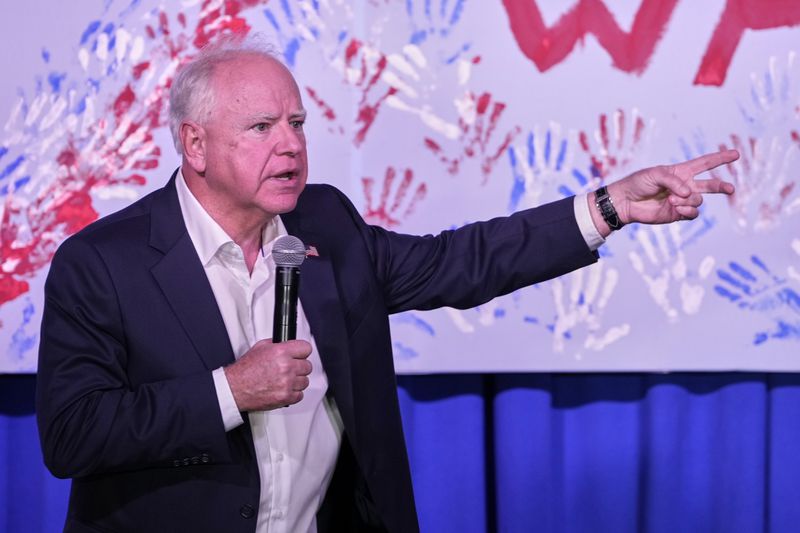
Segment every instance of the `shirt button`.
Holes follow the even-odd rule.
[[[253,518],[255,515],[255,510],[251,505],[247,504],[244,504],[240,509],[240,514],[243,518],[248,519]]]
[[[276,455],[276,461],[278,462],[282,462],[284,458],[284,456],[282,453],[278,452]]]
[[[275,518],[278,519],[282,519],[283,517],[283,512],[280,510],[276,510],[274,514]]]

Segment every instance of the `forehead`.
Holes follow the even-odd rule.
[[[298,87],[293,77],[286,67],[276,60],[259,54],[249,53],[243,53],[220,64],[214,69],[212,84],[214,92],[219,98],[222,105],[228,104],[253,105],[258,103],[269,104],[280,104],[301,108],[302,106]]]

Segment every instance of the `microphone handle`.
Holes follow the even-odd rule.
[[[283,342],[296,339],[297,313],[297,307],[300,271],[299,267],[287,266],[276,266],[275,300],[272,343]]]

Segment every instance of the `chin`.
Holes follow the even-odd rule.
[[[296,195],[292,198],[282,198],[281,201],[275,201],[271,202],[266,206],[264,206],[264,210],[270,213],[277,214],[277,215],[284,214],[290,212],[296,208],[298,196]]]
[[[263,211],[274,214],[281,214],[289,212],[295,209],[300,195],[304,188],[304,186],[290,188],[279,191],[271,191],[267,193],[263,191],[259,199],[258,204]]]

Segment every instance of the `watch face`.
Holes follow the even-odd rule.
[[[620,220],[611,200],[604,188],[600,188],[597,193],[598,195],[596,203],[604,220],[612,230],[620,229],[623,225]]]

